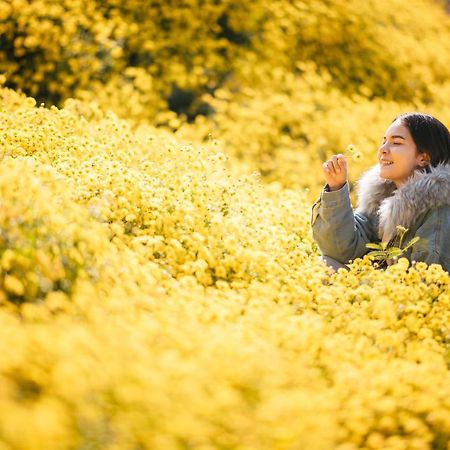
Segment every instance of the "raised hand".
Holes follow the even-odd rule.
[[[341,189],[347,181],[348,174],[347,169],[347,162],[345,156],[342,154],[338,154],[333,156],[323,164],[323,167],[325,179],[331,191],[333,191]]]

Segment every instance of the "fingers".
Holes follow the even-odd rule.
[[[337,175],[342,173],[346,171],[347,165],[347,163],[344,155],[341,154],[335,155],[326,162],[323,165],[324,171],[332,175]]]
[[[336,155],[335,155],[331,158],[334,169],[336,173],[340,173],[346,170],[346,161],[344,155],[340,154]]]
[[[330,175],[335,175],[336,173],[334,167],[334,166],[331,160],[326,161],[328,162],[323,163],[323,168],[326,173]]]

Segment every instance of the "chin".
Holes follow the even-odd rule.
[[[387,179],[385,180],[390,180],[392,179],[390,175],[387,172],[386,174],[385,168],[384,166],[380,166],[379,174],[380,178]]]

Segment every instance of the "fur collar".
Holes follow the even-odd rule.
[[[450,206],[450,164],[441,164],[431,168],[429,173],[417,169],[412,176],[398,190],[392,181],[383,179],[379,175],[379,165],[377,164],[362,175],[356,185],[358,202],[356,211],[377,216],[379,220],[378,234],[382,241],[387,242],[394,238],[397,232],[396,226],[401,225],[409,229],[421,214],[425,213],[433,207]]]

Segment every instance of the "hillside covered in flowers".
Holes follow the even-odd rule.
[[[0,450],[269,450],[450,450],[450,275],[439,266],[402,260],[382,271],[367,257],[352,262],[350,270],[333,273],[322,262],[310,231],[311,205],[323,186],[322,160],[353,145],[350,173],[352,183],[376,161],[376,150],[385,127],[400,112],[418,110],[429,112],[450,124],[450,17],[446,3],[433,0],[345,2],[291,0],[256,0],[251,2],[200,0],[166,1],[0,0]]]

